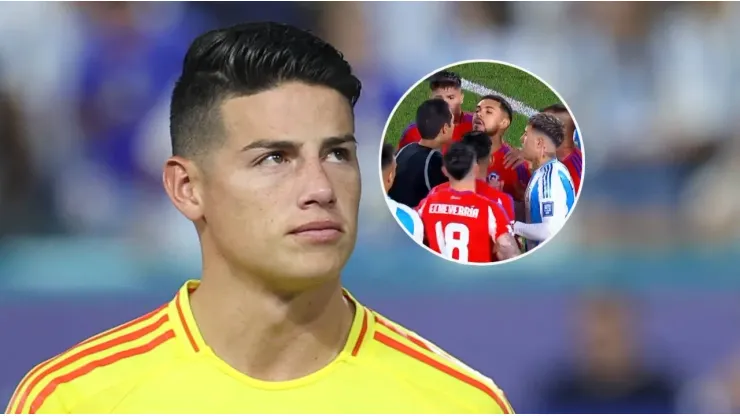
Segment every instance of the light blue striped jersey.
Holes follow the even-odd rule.
[[[405,205],[398,203],[390,198],[386,197],[387,202],[395,218],[412,237],[416,241],[421,244],[423,243],[424,233],[424,228],[423,223],[418,213],[413,209]]]
[[[574,184],[566,166],[556,159],[552,159],[537,169],[533,174],[525,194],[526,216],[527,223],[534,224],[545,223],[551,231],[550,236],[554,235],[564,223],[575,202]],[[531,250],[542,242],[527,240],[527,251]]]

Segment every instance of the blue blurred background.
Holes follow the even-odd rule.
[[[194,228],[172,208],[160,184],[161,165],[169,153],[168,116],[169,95],[188,43],[202,30],[243,21],[271,19],[311,28],[343,50],[365,84],[357,112],[364,191],[359,245],[345,272],[346,285],[362,301],[426,337],[496,380],[519,412],[740,412],[740,220],[740,190],[740,141],[738,136],[740,5],[733,3],[334,3],[41,3],[1,2],[0,7],[0,329],[0,402],[6,403],[16,382],[36,363],[101,330],[134,317],[167,300],[184,280],[199,276],[199,252]],[[492,268],[463,267],[431,256],[403,235],[385,206],[377,172],[378,147],[386,118],[405,90],[425,74],[454,61],[479,58],[500,59],[528,68],[551,84],[569,103],[581,128],[586,157],[585,189],[567,228],[542,250],[515,263]]]

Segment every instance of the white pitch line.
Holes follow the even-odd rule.
[[[514,112],[522,114],[528,117],[538,113],[539,111],[527,105],[522,102],[484,86],[462,78],[462,89],[469,91],[481,96],[490,95],[499,95],[508,101],[514,111]]]

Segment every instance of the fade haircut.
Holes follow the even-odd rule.
[[[391,166],[394,160],[394,152],[395,154],[394,146],[389,143],[383,143],[381,154],[381,169],[384,170]]]
[[[542,109],[541,112],[548,113],[555,113],[568,112],[568,111],[564,104],[560,103],[556,103]]]
[[[562,122],[558,118],[551,114],[545,113],[538,113],[529,118],[528,124],[533,128],[546,136],[555,144],[556,148],[562,144],[564,140],[564,127]]]
[[[481,163],[488,162],[492,148],[492,140],[485,132],[477,131],[471,131],[462,136],[461,142],[467,145],[473,149],[476,155],[476,159],[479,164]]]
[[[498,102],[503,110],[507,113],[510,123],[513,119],[513,110],[510,104],[506,99],[501,96],[497,95],[486,95],[481,98],[481,101],[486,100],[492,100]]]
[[[448,104],[442,99],[438,98],[434,98],[425,101],[418,107],[416,115],[416,124],[422,139],[431,140],[435,139],[440,133],[444,125],[451,125],[452,121],[452,114]]]
[[[476,152],[469,146],[460,142],[454,142],[448,149],[443,158],[444,167],[449,175],[456,180],[461,180],[467,176],[470,172],[476,159]]]
[[[429,78],[429,86],[432,91],[436,90],[440,88],[445,88],[452,87],[458,89],[462,89],[462,80],[460,76],[453,72],[444,70],[436,73]]]
[[[361,82],[354,75],[351,67],[340,52],[331,45],[310,33],[288,25],[270,22],[242,24],[210,31],[196,38],[190,46],[184,59],[182,71],[172,94],[170,116],[170,130],[173,155],[188,157],[200,155],[222,139],[224,132],[220,114],[220,106],[226,100],[237,97],[253,95],[273,88],[284,82],[297,81],[312,85],[329,87],[341,93],[353,108],[359,98],[361,90]]]
[[[570,126],[565,126],[575,130],[575,122],[571,114],[564,104],[560,103],[556,103],[541,110],[541,112],[545,113],[558,114],[567,114],[570,121]]]

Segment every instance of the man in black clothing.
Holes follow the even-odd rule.
[[[420,142],[410,144],[399,150],[396,156],[396,173],[395,180],[388,194],[390,198],[399,203],[412,207],[416,207],[432,188],[448,180],[442,171],[443,160],[440,150],[444,145],[451,141],[454,129],[453,116],[447,103],[438,97],[424,102],[417,108],[416,121],[421,137]]]

